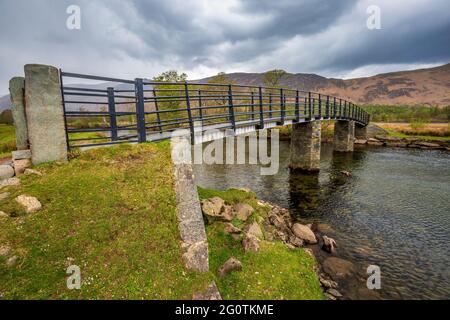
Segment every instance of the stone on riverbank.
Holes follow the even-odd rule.
[[[4,187],[11,186],[16,186],[20,185],[20,179],[14,177],[12,178],[11,178],[0,181],[0,189]]]
[[[39,211],[42,207],[42,206],[38,199],[34,197],[25,195],[20,195],[15,199],[18,203],[24,207],[27,213],[33,213]]]
[[[309,244],[315,244],[317,243],[317,239],[315,235],[312,230],[308,227],[304,225],[297,223],[295,223],[292,228],[292,231],[295,235]]]
[[[254,222],[246,228],[246,233],[249,234],[250,234],[260,239],[263,239],[264,237],[263,233],[261,229],[261,228],[257,222]]]
[[[330,253],[335,253],[337,246],[336,241],[332,238],[329,237],[325,235],[321,238],[323,239],[323,244],[322,249]]]
[[[27,168],[26,170],[25,168],[24,174],[27,175],[32,175],[43,176],[43,174],[39,171],[33,169]]]
[[[222,300],[222,298],[215,282],[213,281],[214,282],[210,283],[204,291],[197,293],[196,292],[193,296],[193,300]]]
[[[23,173],[27,168],[31,166],[31,160],[29,159],[22,159],[18,160],[14,160],[13,165],[14,163],[14,167],[15,175],[18,176]]]
[[[225,262],[219,270],[218,273],[220,277],[223,277],[229,273],[233,271],[238,271],[242,270],[242,263],[238,260],[232,257]]]
[[[233,208],[235,212],[235,216],[239,219],[243,221],[246,221],[251,214],[252,214],[254,209],[250,205],[242,203],[235,204]]]
[[[243,243],[244,251],[247,252],[258,252],[260,247],[259,248],[259,244],[260,240],[257,237],[252,234],[248,234],[248,233],[244,235]]]
[[[8,165],[0,165],[0,180],[8,179],[13,177],[14,175],[14,169],[12,166]]]

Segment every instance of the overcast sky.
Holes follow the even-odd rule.
[[[125,78],[150,77],[169,69],[186,72],[191,79],[213,75],[220,71],[231,72],[263,72],[271,69],[280,68],[293,73],[315,73],[326,76],[347,78],[371,75],[383,72],[433,66],[450,62],[450,0],[338,0],[187,0],[135,1],[113,0],[0,0],[0,94],[7,94],[9,78],[23,74],[23,65],[29,63],[51,64],[66,71]],[[66,27],[67,14],[66,10],[69,5],[78,5],[81,10],[81,30],[71,30]],[[369,16],[366,11],[370,5],[377,5],[381,11],[381,29],[368,30],[366,23]]]

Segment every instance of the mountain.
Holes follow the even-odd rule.
[[[411,105],[437,105],[441,106],[450,105],[450,63],[442,66],[432,68],[388,73],[381,74],[369,77],[350,79],[346,80],[323,77],[315,74],[305,74],[301,73],[293,74],[288,73],[280,81],[281,86],[307,91],[313,91],[345,98],[359,104]],[[235,83],[250,85],[264,85],[263,81],[264,73],[231,73],[227,75],[229,79]],[[211,77],[198,80],[201,83],[206,83]]]
[[[11,103],[9,94],[4,96],[0,97],[0,112],[7,109],[11,109]]]

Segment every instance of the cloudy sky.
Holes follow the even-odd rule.
[[[150,77],[169,69],[186,72],[191,79],[213,75],[220,71],[231,72],[263,72],[277,67],[293,73],[305,72],[344,78],[364,76],[390,71],[433,66],[450,62],[450,0],[268,0],[129,0],[0,0],[0,94],[7,94],[9,78],[23,73],[23,65],[29,63],[51,64],[66,71],[125,78]],[[66,11],[69,5],[77,5],[81,10],[81,30],[69,30],[66,25],[69,15]],[[373,4],[380,8],[381,28],[370,30],[367,26],[367,8]]]

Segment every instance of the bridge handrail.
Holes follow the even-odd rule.
[[[63,100],[67,139],[69,148],[103,145],[130,142],[147,142],[147,136],[151,135],[151,140],[161,140],[169,138],[171,132],[178,128],[188,128],[194,137],[194,122],[199,121],[206,127],[217,126],[221,128],[230,127],[234,130],[241,126],[255,123],[258,129],[262,129],[269,123],[278,125],[323,119],[350,120],[364,126],[369,123],[370,117],[368,113],[348,100],[320,93],[281,87],[268,87],[252,85],[190,82],[170,82],[154,81],[140,78],[132,80],[71,73],[61,71],[61,88]],[[68,78],[103,82],[94,87],[85,88],[81,85],[65,85],[64,80]],[[107,135],[91,135],[96,132],[107,132]],[[131,134],[121,134],[122,131],[136,131]],[[73,111],[74,105],[79,107],[79,111]]]

